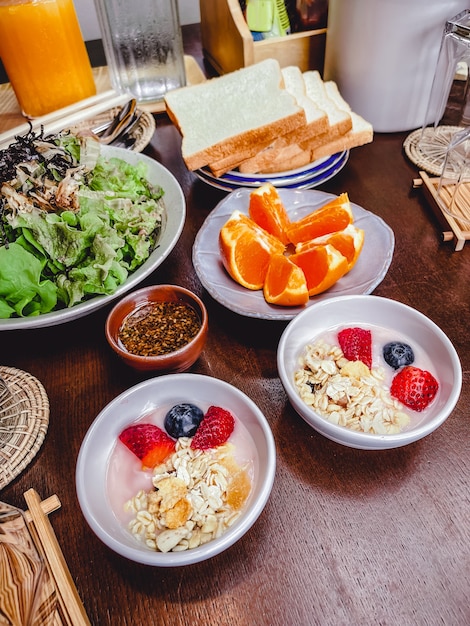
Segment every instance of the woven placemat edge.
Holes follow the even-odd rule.
[[[0,366],[0,374],[12,388],[17,385],[23,393],[27,395],[28,405],[30,414],[28,418],[28,430],[25,434],[24,446],[17,449],[15,453],[9,458],[0,454],[0,490],[5,487],[24,471],[34,458],[44,442],[49,427],[50,405],[48,395],[42,383],[33,375],[17,368],[6,366]]]

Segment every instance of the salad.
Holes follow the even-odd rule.
[[[146,178],[146,165],[142,162],[132,165],[118,158],[105,158],[101,155],[99,142],[90,137],[77,137],[67,133],[47,136],[31,131],[25,136],[19,137],[6,149],[0,151],[0,318],[33,316],[72,306],[93,296],[112,294],[150,256],[160,234],[164,210],[163,189],[150,183]]]

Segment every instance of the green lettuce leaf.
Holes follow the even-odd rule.
[[[41,275],[44,263],[17,243],[12,243],[7,246],[0,246],[0,318],[8,318],[15,314],[19,316],[33,316],[49,312],[57,305],[57,288],[51,280],[41,280]]]
[[[98,191],[104,191],[108,194],[111,192],[121,197],[126,197],[136,201],[143,197],[158,199],[163,196],[163,191],[161,187],[152,185],[146,178],[147,169],[145,163],[140,160],[136,165],[132,165],[118,158],[112,158],[106,159],[100,156],[88,180],[88,185],[90,189]]]

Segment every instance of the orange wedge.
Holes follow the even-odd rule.
[[[289,257],[291,261],[300,267],[304,272],[307,284],[308,294],[311,296],[324,292],[337,282],[348,270],[348,260],[336,248],[329,244],[308,247],[304,251],[294,254]]]
[[[344,230],[347,226],[353,222],[353,216],[348,196],[345,192],[320,208],[312,212],[296,222],[291,222],[287,229],[287,234],[290,242],[296,245],[333,232]]]
[[[289,217],[276,188],[272,184],[266,183],[259,187],[250,194],[249,215],[255,222],[265,230],[274,236],[287,246],[289,242],[286,231],[290,223]]]
[[[271,256],[276,253],[280,254],[284,252],[285,246],[276,238],[260,227],[250,218],[238,211],[234,211],[228,220],[221,229],[219,235],[219,246],[223,265],[231,277],[239,284],[251,290],[258,290],[263,288]]]
[[[364,242],[364,231],[350,223],[344,230],[324,235],[309,241],[299,243],[295,248],[295,252],[299,253],[313,246],[331,244],[348,260],[348,271],[350,271],[357,261],[362,250]]]
[[[287,257],[282,254],[276,254],[271,257],[264,285],[263,292],[265,299],[268,303],[285,306],[298,306],[303,305],[309,300],[309,295],[305,275],[301,268],[295,264]]]

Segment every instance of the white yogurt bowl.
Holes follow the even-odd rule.
[[[249,530],[263,510],[271,491],[275,475],[276,457],[274,439],[266,418],[254,402],[241,391],[224,381],[211,377],[196,374],[178,373],[147,380],[124,392],[108,404],[95,419],[83,440],[78,457],[76,471],[76,486],[79,503],[86,520],[96,535],[110,548],[119,554],[135,562],[162,567],[182,566],[206,560],[229,548]],[[137,420],[139,416],[159,407],[168,407],[182,402],[190,402],[199,406],[204,410],[211,405],[220,406],[231,412],[242,425],[252,442],[257,457],[253,460],[253,472],[251,492],[237,521],[221,536],[198,547],[180,552],[159,552],[148,548],[134,537],[116,513],[114,504],[108,492],[108,478],[109,462],[115,448],[118,436],[123,429]]]
[[[281,337],[278,348],[277,361],[279,375],[292,406],[307,423],[324,436],[336,442],[350,447],[369,450],[381,450],[404,446],[425,437],[439,427],[451,413],[459,398],[462,382],[461,364],[452,343],[439,327],[422,313],[397,301],[370,295],[338,297],[320,302],[300,313],[288,324]],[[404,409],[411,417],[410,424],[398,434],[381,435],[355,431],[330,422],[303,401],[294,382],[294,373],[299,367],[299,359],[307,344],[340,328],[353,326],[375,329],[380,333],[383,329],[397,340],[408,339],[409,343],[417,349],[425,352],[433,368],[433,372],[439,383],[438,395],[422,414]]]

